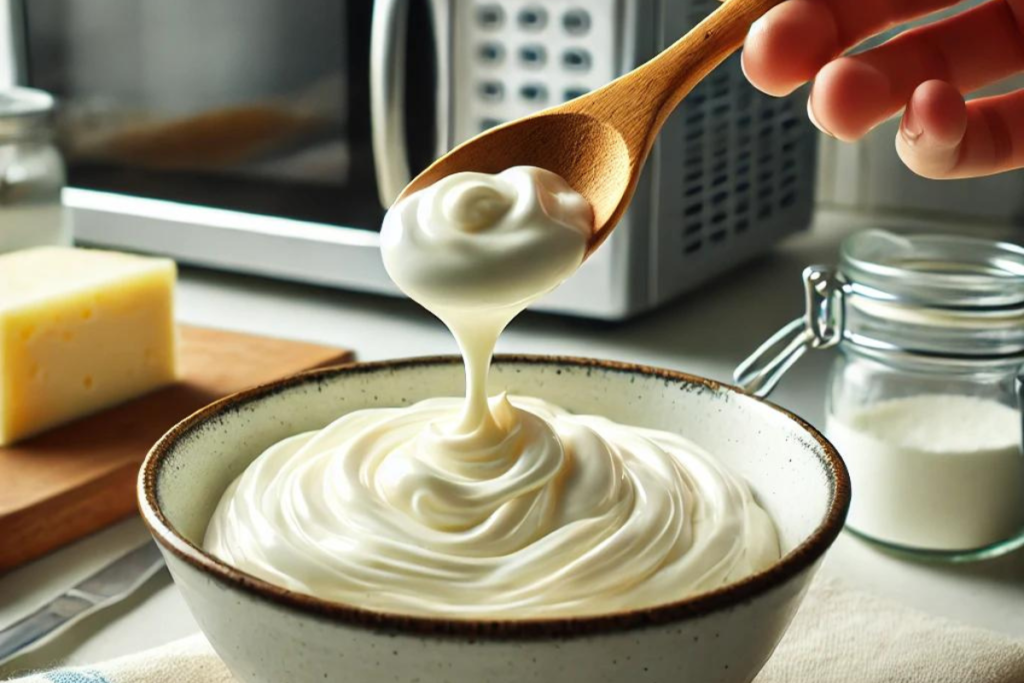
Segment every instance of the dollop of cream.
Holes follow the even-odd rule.
[[[451,310],[521,309],[568,278],[582,263],[593,220],[590,204],[557,175],[537,167],[514,167],[499,174],[455,173],[396,204],[386,215],[381,233],[382,253],[387,273],[402,291],[443,319]]]
[[[743,482],[697,445],[678,435],[622,425],[601,417],[575,415],[539,399],[500,394],[487,399],[487,371],[498,335],[517,313],[572,274],[582,262],[593,223],[590,205],[558,176],[538,168],[516,167],[499,174],[457,173],[401,201],[388,212],[382,231],[383,261],[397,285],[451,328],[466,365],[466,398],[434,398],[403,408],[376,408],[347,414],[320,431],[294,436],[266,450],[226,491],[207,529],[204,548],[232,565],[286,588],[379,611],[456,618],[519,618],[587,615],[653,606],[720,586],[765,568],[780,556],[775,528]]]

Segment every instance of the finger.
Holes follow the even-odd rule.
[[[827,63],[863,40],[893,26],[956,4],[959,0],[789,0],[772,9],[753,25],[746,41],[742,57],[744,71],[755,86],[771,95],[785,95],[809,80]]]
[[[952,85],[938,81],[930,81],[917,88],[907,106],[896,141],[897,152],[906,165],[914,172],[927,178],[944,179],[982,176],[1024,167],[1024,91],[993,97],[976,99],[965,105],[962,95]]]
[[[961,93],[951,85],[937,80],[922,83],[913,94],[908,103],[901,122],[896,142],[897,151],[904,163],[917,174],[931,178],[943,177],[952,172],[958,162],[961,146],[964,140],[968,124],[967,106]]]
[[[860,54],[835,60],[824,67],[816,77],[811,97],[815,117],[824,130],[843,140],[854,140],[902,109],[920,84],[929,80],[941,80],[966,93],[1024,70],[1024,0],[992,0],[985,4],[939,22],[909,31],[878,47]],[[1021,8],[1020,22],[1015,14],[1011,1]]]

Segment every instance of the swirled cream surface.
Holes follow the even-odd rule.
[[[345,415],[323,429],[291,437],[268,449],[227,489],[206,531],[205,548],[225,561],[266,580],[300,592],[381,611],[454,618],[519,618],[591,615],[665,603],[739,579],[768,566],[780,556],[775,528],[744,482],[697,445],[678,435],[622,425],[601,417],[575,415],[537,398],[485,394],[487,369],[498,334],[519,311],[571,275],[582,262],[592,222],[590,205],[557,176],[536,168],[516,167],[497,175],[455,174],[395,205],[387,215],[382,233],[384,262],[396,284],[449,325],[463,352],[467,374],[466,397],[430,399],[407,407],[368,409]]]

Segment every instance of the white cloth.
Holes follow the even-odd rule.
[[[895,602],[852,589],[847,584],[834,580],[818,580],[813,585],[790,629],[755,683],[1024,683],[1024,641],[919,612]]]
[[[790,630],[755,683],[1024,683],[1024,641],[1018,640],[917,612],[891,601],[857,591],[833,580],[819,580],[813,585]],[[89,667],[40,672],[17,680],[21,683],[233,683],[234,679],[200,634],[158,648]]]

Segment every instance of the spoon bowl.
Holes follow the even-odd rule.
[[[704,77],[741,46],[751,24],[782,0],[729,0],[678,41],[650,61],[601,88],[569,102],[505,124],[475,136],[433,163],[404,189],[399,200],[454,173],[470,171],[495,174],[517,165],[535,166],[557,173],[590,202],[594,212],[594,229],[588,244],[588,256],[602,243],[621,218],[631,200],[645,162],[660,129],[671,112]]]
[[[639,176],[632,173],[631,151],[621,132],[613,126],[585,112],[577,113],[558,107],[496,127],[459,146],[427,168],[404,189],[399,199],[426,188],[453,173],[468,171],[496,174],[514,166],[533,166],[543,168],[559,175],[574,189],[591,202],[596,226],[617,222],[625,206],[618,198],[632,194]],[[600,150],[601,158],[595,158],[595,150]]]

